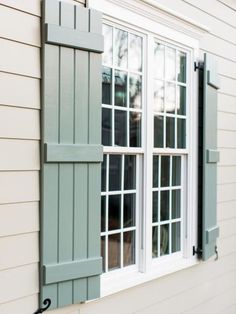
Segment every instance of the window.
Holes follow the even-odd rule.
[[[189,186],[187,179],[189,169],[188,162],[190,151],[188,145],[188,140],[194,130],[189,128],[190,101],[190,82],[188,68],[190,53],[187,49],[170,44],[153,36],[111,23],[104,23],[103,30],[105,41],[105,50],[103,56],[102,85],[102,142],[104,146],[104,158],[102,166],[101,223],[101,254],[103,258],[103,273],[121,272],[125,269],[147,270],[147,264],[151,267],[163,259],[183,258],[186,254],[185,247],[188,240],[188,229],[187,220],[191,214],[187,206]]]

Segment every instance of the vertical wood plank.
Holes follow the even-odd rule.
[[[73,168],[73,164],[60,164],[59,167],[59,262],[71,261],[73,257]],[[74,135],[73,125],[74,119],[74,50],[70,48],[60,47],[60,105],[59,140],[60,143],[73,143]],[[74,6],[64,2],[60,2],[60,26],[74,28]],[[72,281],[58,283],[58,306],[64,306],[72,303]]]
[[[88,164],[89,171],[88,176],[88,197],[89,201],[88,208],[88,257],[100,256],[100,196],[101,186],[100,188],[101,180],[101,164]],[[88,128],[89,132],[89,144],[101,144],[101,71],[102,73],[101,64],[101,56],[102,55],[90,52],[89,75],[89,124]],[[102,33],[102,19],[101,13],[90,9],[90,18],[89,22],[90,32],[98,33]],[[96,298],[99,290],[100,292],[100,280],[99,276],[88,277],[88,299]]]
[[[43,229],[41,233],[41,241],[42,245],[41,252],[42,256],[41,263],[49,264],[57,262],[58,252],[58,227],[57,223],[58,217],[58,165],[51,165],[43,164],[42,178],[41,201],[43,205],[43,211],[41,217],[41,225]],[[42,101],[43,101],[42,116],[42,136],[45,141],[58,141],[58,119],[59,115],[58,111],[59,99],[59,47],[49,45],[45,45],[42,53],[44,66],[43,67]],[[51,0],[43,3],[45,7],[43,7],[43,13],[45,21],[59,25],[59,3]],[[56,307],[58,302],[57,295],[57,283],[49,286],[44,286],[41,295],[41,305],[45,298],[50,298],[52,301],[52,306]],[[43,144],[42,144],[42,161],[44,153]],[[43,275],[41,272],[41,284]]]
[[[76,164],[75,169],[74,203],[74,259],[87,258],[87,213],[88,201],[87,186],[88,166],[85,164]],[[75,135],[75,143],[88,143],[88,75],[89,57],[88,52],[76,50],[75,55]],[[74,280],[74,302],[79,302],[87,300],[87,278],[81,278],[83,279]],[[88,31],[89,21],[88,10],[76,6],[76,15],[75,28],[81,31]]]

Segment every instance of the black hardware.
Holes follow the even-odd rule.
[[[202,250],[198,248],[196,249],[194,245],[193,247],[193,255],[198,254],[196,255],[200,258],[202,255]]]
[[[48,298],[44,300],[43,303],[45,306],[46,307],[42,307],[40,308],[35,312],[34,313],[34,314],[38,314],[42,313],[48,309],[50,307],[51,303],[51,299]]]
[[[218,253],[217,246],[215,246],[215,252],[216,254],[215,261],[219,260],[218,259]]]
[[[194,70],[195,72],[198,68],[198,70],[203,70],[203,66],[204,66],[203,62],[194,62]]]

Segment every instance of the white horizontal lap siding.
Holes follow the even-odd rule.
[[[38,278],[39,244],[39,181],[40,159],[40,65],[40,0],[24,0],[16,1],[10,0],[4,1],[0,0],[0,153],[0,270],[0,314],[7,314],[19,313],[32,314],[38,306]]]

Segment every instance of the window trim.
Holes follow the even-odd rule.
[[[188,161],[187,170],[192,180],[193,189],[186,181],[186,188],[188,197],[186,204],[188,208],[192,208],[192,213],[186,218],[187,231],[189,235],[189,240],[187,244],[185,240],[183,246],[185,254],[180,259],[180,253],[174,253],[171,260],[164,256],[154,261],[150,257],[147,262],[147,251],[151,252],[152,242],[146,240],[151,238],[152,227],[146,228],[147,225],[151,226],[152,222],[152,213],[150,209],[147,217],[146,207],[150,206],[151,199],[145,193],[142,201],[145,205],[144,220],[144,230],[139,233],[147,234],[144,240],[146,245],[141,245],[139,261],[139,268],[132,266],[116,271],[109,272],[101,276],[101,296],[105,296],[148,281],[200,263],[195,256],[192,256],[192,246],[197,242],[197,147],[197,132],[191,132],[192,136],[187,136],[188,148],[192,147],[192,152],[188,149],[175,150],[171,149],[157,149],[158,153],[189,154]],[[187,130],[190,124],[197,131],[197,118],[198,114],[197,105],[198,101],[197,90],[197,78],[196,74],[193,70],[193,62],[198,56],[198,51],[199,43],[197,39],[188,36],[181,32],[161,26],[159,32],[155,33],[150,29],[154,24],[158,32],[160,23],[146,20],[145,29],[138,25],[143,18],[140,18],[138,11],[129,18],[129,23],[125,22],[126,16],[115,10],[115,6],[109,2],[109,7],[97,1],[89,1],[95,8],[104,11],[103,19],[104,23],[115,26],[120,26],[143,35],[147,37],[147,43],[146,50],[150,55],[153,51],[154,38],[176,48],[185,51],[189,54],[188,62],[187,66],[189,79],[189,83],[192,91],[188,97],[192,105],[192,114],[188,116],[188,123]],[[149,81],[153,79],[152,74],[146,75],[147,72],[151,71],[151,64],[146,64],[145,62],[150,59],[147,55],[144,64],[144,77],[146,78],[143,87],[145,94],[144,103],[153,103],[152,97],[153,83]],[[104,153],[133,153],[144,154],[147,149],[141,148],[129,148],[128,152],[126,147],[104,147]],[[143,125],[142,136],[145,129],[148,130],[145,123],[153,119],[153,112],[144,105],[143,118]],[[152,182],[152,178],[147,178],[147,173],[153,173],[149,170],[144,169],[143,174],[144,182]],[[152,158],[153,154],[148,154],[145,158],[149,158],[146,163],[147,167],[152,167]],[[143,138],[143,144],[147,145],[144,139],[149,138],[147,133]],[[122,8],[127,13],[131,12]],[[153,132],[150,128],[148,132]],[[144,251],[143,247],[147,248]],[[152,145],[151,148],[154,153]]]

